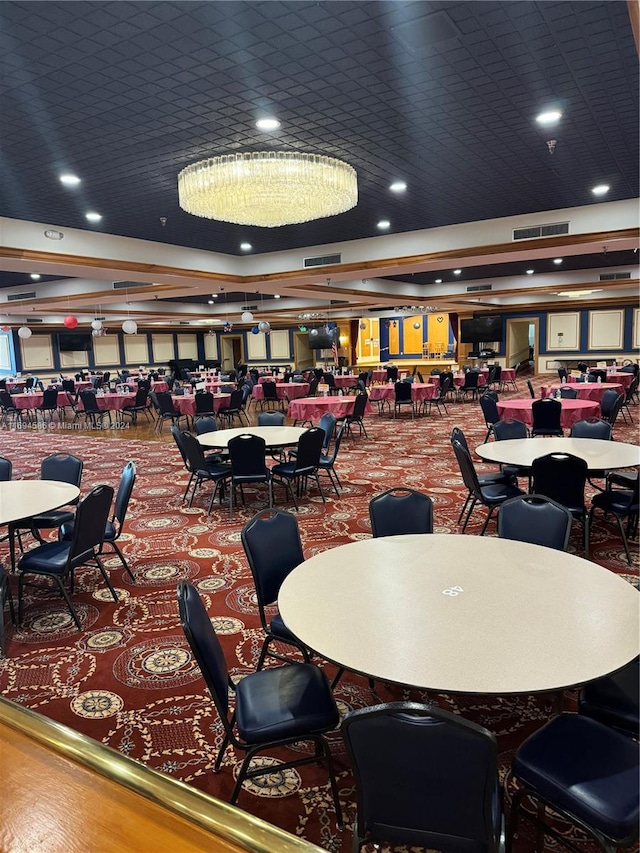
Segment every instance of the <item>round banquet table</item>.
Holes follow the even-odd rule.
[[[373,370],[371,380],[374,383],[382,383],[387,381],[387,373],[386,369],[380,369],[376,370]]]
[[[339,665],[372,678],[443,692],[497,694],[547,692],[581,684],[613,672],[637,656],[640,649],[638,595],[637,589],[607,569],[568,553],[505,539],[447,534],[370,538],[327,550],[300,564],[283,582],[278,599],[279,611],[288,629],[311,650]]]
[[[196,406],[195,399],[196,395],[191,394],[189,395],[172,395],[172,400],[176,411],[183,415],[196,416]],[[231,397],[231,393],[215,393],[213,397],[214,412],[218,412],[220,408],[228,408]]]
[[[358,377],[353,375],[334,375],[334,381],[337,388],[342,389],[347,389],[356,387]]]
[[[411,395],[412,401],[417,402],[433,399],[436,394],[437,389],[435,385],[431,383],[417,383],[411,383]],[[373,401],[383,400],[390,401],[395,401],[395,383],[379,385],[370,387],[369,392],[369,399]]]
[[[620,372],[607,372],[607,382],[612,382],[620,384],[625,391],[629,387],[634,377],[632,373]],[[569,375],[567,378],[567,382],[573,385],[592,384],[590,383],[577,383],[577,375]]]
[[[598,471],[629,467],[640,466],[640,446],[615,441],[581,438],[537,437],[535,438],[517,439],[485,443],[476,448],[476,453],[483,461],[504,464],[511,464],[529,468],[536,458],[552,453],[567,453],[577,456],[587,462],[589,471]]]
[[[579,420],[600,416],[600,403],[576,399],[560,399],[562,407],[560,421],[562,429],[568,429]],[[531,407],[534,400],[529,398],[500,401],[496,405],[501,420],[514,419],[524,422],[530,428],[533,424],[533,419]]]
[[[80,491],[75,485],[49,480],[14,480],[0,483],[0,524],[6,524],[57,509],[68,504],[78,498]]]
[[[318,420],[327,412],[332,412],[339,419],[352,414],[356,395],[350,396],[327,395],[326,397],[318,397],[304,398],[290,401],[287,412],[288,417],[296,421],[307,421],[314,422]],[[367,399],[365,413],[369,413],[373,410]]]
[[[271,449],[297,445],[301,435],[306,432],[306,428],[287,426],[249,426],[215,431],[198,436],[199,443],[205,448],[226,448],[231,439],[240,435],[249,434],[263,438],[267,449]]]
[[[276,387],[276,392],[278,399],[282,399],[286,396],[290,399],[305,397],[308,393],[310,387],[309,383],[275,383]],[[255,400],[264,400],[264,392],[262,384],[257,384],[253,386],[251,397]]]
[[[511,382],[515,381],[516,375],[515,368],[504,368],[504,366],[501,370],[501,381],[507,382]],[[489,372],[489,368],[482,368],[481,372],[483,376],[487,377]]]
[[[455,389],[463,386],[465,381],[465,374],[454,374],[453,379]],[[429,377],[429,382],[433,384],[438,389],[440,382],[440,375],[434,375]],[[482,386],[486,384],[486,375],[479,371],[478,376],[478,387]]]
[[[577,399],[584,400],[588,400],[599,403],[606,390],[614,390],[619,394],[623,392],[622,384],[610,382],[604,383],[587,383],[571,384],[571,388],[577,392]],[[555,396],[556,391],[561,390],[564,386],[560,383],[555,383],[549,386],[541,385],[541,394],[543,397],[550,396]]]

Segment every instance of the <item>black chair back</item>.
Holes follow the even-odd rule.
[[[424,384],[424,378],[421,372],[420,371],[416,371],[416,374],[418,378],[418,381],[422,384]]]
[[[171,424],[170,431],[174,439],[184,463],[186,466],[188,462],[186,453],[182,442],[181,433],[180,429],[174,424]],[[196,424],[196,429],[200,422],[199,420]]]
[[[535,391],[532,384],[530,380],[527,380],[526,382],[530,395],[531,399],[535,399],[536,397]]]
[[[6,482],[12,480],[12,461],[4,457],[0,457],[0,482]]]
[[[201,414],[205,414],[210,415],[214,410],[214,398],[212,393],[204,391],[195,394],[195,405],[196,415]]]
[[[261,437],[247,433],[233,438],[228,442],[228,452],[234,481],[248,481],[252,479],[263,479],[269,474],[265,459],[266,453],[266,443]]]
[[[587,463],[582,459],[571,454],[557,453],[551,453],[533,460],[532,469],[532,494],[544,495],[554,500],[571,511],[578,512],[584,510],[584,492],[588,469]]]
[[[529,434],[528,429],[526,424],[515,419],[508,419],[499,421],[493,424],[492,430],[496,441],[520,439],[527,438]]]
[[[586,438],[604,440],[611,440],[613,435],[611,424],[604,420],[597,418],[590,418],[578,421],[572,425],[570,432],[570,438]]]
[[[487,427],[494,425],[501,419],[497,408],[497,404],[496,400],[489,396],[491,392],[488,392],[481,396],[479,401],[485,420]]]
[[[203,448],[194,435],[186,430],[179,433],[179,440],[178,447],[182,446],[186,463],[191,471],[195,472],[200,471],[206,472],[208,468]]]
[[[315,376],[311,379],[309,391],[309,396],[312,397],[316,396],[318,384],[319,384],[319,379]]]
[[[115,500],[113,518],[121,528],[124,523],[136,477],[136,467],[134,461],[128,461],[122,472],[118,489]]]
[[[98,485],[89,492],[79,503],[76,510],[73,531],[67,564],[70,569],[85,563],[89,555],[97,553],[102,545],[105,537],[105,531],[114,494],[113,487],[106,485]]]
[[[271,412],[262,412],[258,414],[257,423],[258,426],[285,426],[285,414],[282,412],[277,412],[273,411]]]
[[[606,370],[600,369],[591,369],[589,376],[589,382],[597,382],[599,379],[602,383],[607,381],[607,374]]]
[[[296,474],[310,473],[316,470],[318,466],[325,436],[325,432],[317,426],[308,430],[301,435],[298,441],[295,469]]]
[[[572,516],[568,510],[552,499],[541,494],[518,496],[505,501],[500,508],[498,516],[498,537],[535,544],[566,551],[571,530]]]
[[[155,395],[155,397],[160,415],[174,415],[176,412],[170,392],[150,392]]]
[[[318,424],[318,427],[323,430],[325,434],[322,446],[322,451],[325,453],[329,445],[334,432],[337,420],[335,415],[331,412],[327,412],[322,415]]]
[[[454,451],[460,470],[463,481],[470,494],[476,497],[481,497],[481,489],[475,468],[471,457],[469,451],[462,446],[459,441],[454,439],[452,443]]]
[[[501,825],[501,807],[497,763],[497,744],[493,734],[480,726],[434,706],[403,701],[360,709],[348,713],[342,723],[341,730],[356,782],[357,814],[353,848],[357,851],[364,840],[390,842],[394,847],[401,844],[458,852],[483,851],[493,853],[498,850]]]
[[[361,418],[364,416],[368,399],[368,393],[360,393],[355,395],[353,411],[351,418],[356,419]]]
[[[394,387],[395,391],[395,403],[412,403],[412,393],[411,384],[403,381],[400,382],[396,382]]]
[[[564,368],[559,368],[557,372],[559,380],[562,381],[562,379],[567,379],[567,370]]]
[[[42,409],[57,409],[58,393],[58,388],[47,388],[43,393]]]
[[[95,392],[90,390],[84,390],[79,393],[84,411],[90,413],[96,413],[100,412],[97,402]]]
[[[200,435],[216,431],[217,429],[217,424],[215,418],[211,417],[203,417],[195,420],[195,430],[197,435]]]
[[[241,531],[241,539],[255,585],[263,625],[266,627],[266,617],[264,613],[264,607],[274,603],[277,599],[280,588],[284,580],[293,569],[305,561],[296,517],[288,512],[265,509],[252,518]]]
[[[195,587],[185,581],[180,581],[178,585],[178,599],[180,619],[185,636],[202,674],[227,734],[231,734],[231,727],[228,720],[229,700],[229,675],[223,651],[211,621],[198,592]]]
[[[387,382],[391,381],[395,383],[398,379],[398,368],[395,366],[389,366],[386,368],[387,378]]]
[[[83,461],[77,457],[73,455],[62,453],[56,453],[49,456],[42,460],[40,476],[41,480],[49,480],[67,483],[80,487],[83,470]]]
[[[562,399],[577,399],[578,395],[577,389],[565,384],[560,390],[560,395]]]
[[[450,439],[452,446],[454,441],[457,441],[463,448],[467,452],[469,452],[469,446],[464,433],[460,428],[454,427],[451,432]]]
[[[465,375],[464,379],[464,383],[459,390],[461,391],[477,389],[480,373],[475,370],[469,370]]]
[[[134,403],[134,407],[145,407],[149,396],[149,389],[145,387],[141,387],[139,386],[136,392]]]
[[[582,361],[580,362],[579,362],[577,366],[580,373],[586,373],[588,369],[588,366],[586,362]]]
[[[62,379],[62,390],[68,393],[75,394],[75,381],[72,379]]]
[[[553,398],[544,398],[546,399],[535,400],[532,404],[532,435],[562,435],[561,419],[562,405],[560,401]]]
[[[272,381],[266,381],[262,383],[263,395],[263,399],[266,401],[278,401],[276,383]]]
[[[433,502],[430,497],[412,489],[401,487],[388,490],[372,499],[369,504],[369,513],[373,537],[391,536],[395,535],[433,533]]]

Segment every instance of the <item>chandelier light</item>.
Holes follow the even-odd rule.
[[[235,224],[273,227],[310,221],[339,214],[355,207],[358,199],[356,171],[345,162],[327,156],[304,153],[271,151],[218,156],[197,162],[183,169],[178,176],[178,196],[181,209],[194,215]]]

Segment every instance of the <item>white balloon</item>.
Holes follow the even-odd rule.
[[[128,319],[122,323],[122,329],[125,334],[137,334],[137,325],[135,321]]]
[[[266,332],[270,331],[270,325],[268,321],[262,321],[258,322],[258,327],[261,332],[266,333]]]
[[[23,326],[18,329],[18,336],[23,339],[27,339],[31,337],[32,333],[31,329],[25,326]]]
[[[102,321],[98,319],[94,319],[91,324],[93,330],[100,330],[102,327]]]
[[[241,315],[241,321],[244,323],[249,323],[253,322],[254,318],[254,316],[251,311],[244,311]]]

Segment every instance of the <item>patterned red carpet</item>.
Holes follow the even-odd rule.
[[[37,478],[41,458],[56,450],[78,453],[85,463],[82,492],[103,481],[116,487],[125,461],[133,459],[139,471],[122,545],[138,583],[129,583],[116,556],[106,560],[121,600],[115,604],[96,570],[78,571],[75,598],[84,628],[79,633],[56,593],[38,591],[27,598],[23,629],[8,628],[8,658],[0,664],[1,694],[107,744],[136,759],[224,799],[230,795],[236,759],[228,750],[221,773],[214,776],[211,770],[222,734],[212,705],[183,636],[177,613],[176,583],[186,577],[197,586],[220,634],[234,677],[253,671],[262,641],[251,578],[240,542],[240,528],[262,504],[260,491],[246,496],[253,506],[239,511],[231,524],[226,509],[217,507],[207,519],[208,487],[204,487],[193,508],[183,508],[181,498],[188,478],[169,433],[156,442],[137,441],[132,427],[126,440],[54,430],[48,433],[0,432],[0,453],[14,461],[14,478]],[[400,484],[425,491],[434,498],[436,532],[457,534],[456,521],[464,491],[448,438],[453,425],[464,428],[471,448],[483,442],[486,428],[478,404],[449,405],[449,415],[392,421],[372,414],[365,419],[369,438],[346,439],[336,465],[345,489],[339,499],[327,489],[326,505],[314,493],[302,501],[298,518],[306,556],[370,535],[367,503],[376,493]],[[337,831],[324,767],[312,765],[279,773],[279,754],[260,759],[273,765],[274,772],[244,786],[238,806],[336,853],[350,849],[350,830]],[[341,711],[399,698],[431,699],[488,727],[497,734],[503,772],[519,742],[549,717],[552,704],[543,697],[480,697],[436,696],[377,684],[374,696],[363,678],[345,676],[336,691]],[[592,560],[636,583],[639,565],[637,541],[633,543],[634,565],[629,568],[615,527],[597,524],[592,534]],[[354,818],[354,788],[338,735],[332,737],[341,793],[348,826]],[[637,441],[637,427],[619,424],[614,431],[618,440]],[[576,523],[570,549],[581,553],[581,529]],[[467,534],[478,534],[485,512],[479,509]],[[276,489],[276,503],[283,506],[284,491]]]

